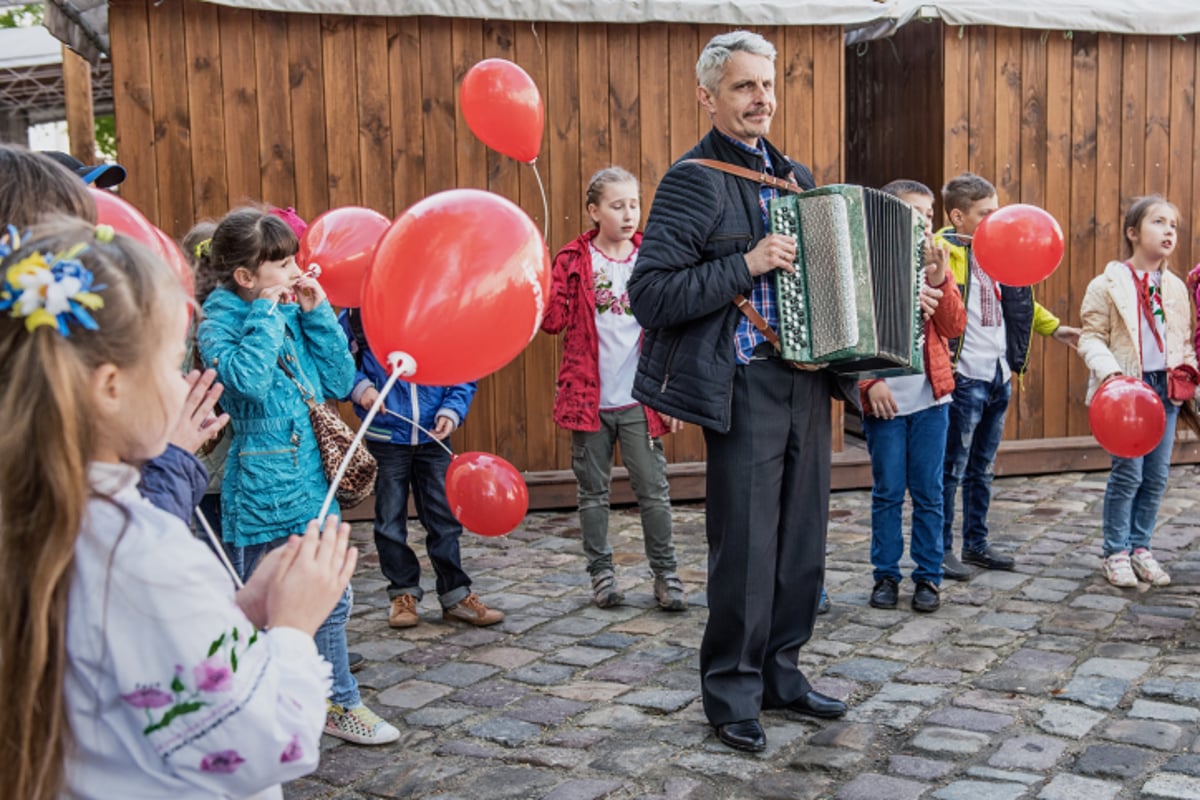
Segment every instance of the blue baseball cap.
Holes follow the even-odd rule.
[[[40,151],[79,176],[86,184],[93,185],[99,188],[111,188],[123,182],[127,175],[125,168],[118,164],[102,164],[89,166],[70,155],[60,151]]]

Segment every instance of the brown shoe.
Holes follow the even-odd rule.
[[[408,628],[417,626],[420,620],[417,610],[417,600],[413,595],[401,594],[392,599],[391,609],[389,617],[389,626],[395,628]]]
[[[457,620],[481,627],[488,626],[501,622],[505,617],[504,613],[498,610],[488,608],[475,593],[471,593],[457,604],[443,610],[443,618],[447,620]]]

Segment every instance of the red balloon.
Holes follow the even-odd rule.
[[[161,245],[156,229],[137,208],[110,191],[89,187],[97,209],[97,223],[111,226],[116,232],[134,238],[157,253],[161,253]]]
[[[363,279],[373,257],[376,244],[391,223],[387,217],[371,209],[353,206],[331,209],[315,219],[301,238],[297,261],[303,270],[315,264],[321,268],[317,278],[332,304],[343,307],[358,307],[361,303]]]
[[[495,371],[513,359],[533,338],[539,328],[549,290],[550,256],[534,223],[518,206],[500,196],[475,189],[456,189],[428,196],[401,215],[380,239],[363,286],[362,314],[365,334],[374,354],[382,364],[403,363],[403,375],[412,382],[429,385],[450,385],[478,379]]]
[[[987,215],[975,231],[972,248],[980,267],[999,283],[1014,286],[1028,286],[1040,282],[1052,274],[1062,260],[1065,246],[1063,232],[1057,221],[1043,209],[1028,204],[1014,204],[999,209]]]
[[[1113,455],[1126,458],[1135,458],[1144,456],[1153,450],[1161,441],[1166,425],[1164,406],[1157,393],[1141,380],[1126,375],[1108,380],[1093,395],[1089,409],[1089,421],[1093,434],[1102,447]]]
[[[156,250],[162,258],[177,276],[189,297],[194,297],[194,276],[189,262],[176,242],[156,227],[152,227],[158,243]]]
[[[463,115],[469,127],[484,144],[521,162],[532,163],[538,156],[543,135],[544,113],[542,98],[534,81],[521,67],[505,59],[493,58],[476,63],[464,76],[460,92]]]
[[[465,528],[483,536],[499,536],[509,533],[522,521],[528,509],[529,502],[527,486],[520,474],[511,463],[495,455],[482,452],[468,452],[454,456],[446,473],[446,494],[452,513]]]

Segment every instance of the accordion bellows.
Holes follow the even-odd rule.
[[[797,240],[796,272],[774,271],[780,323],[781,356],[788,361],[826,364],[836,372],[879,377],[923,373],[924,326],[918,298],[924,275],[924,216],[898,198],[880,191],[853,185],[830,185],[798,194],[788,194],[772,200],[769,207],[770,231],[794,236]]]

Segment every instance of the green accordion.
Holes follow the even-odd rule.
[[[782,358],[789,361],[823,364],[837,372],[873,378],[923,373],[924,324],[918,296],[924,281],[925,219],[919,212],[894,196],[869,188],[841,184],[780,196],[769,204],[770,232],[791,235],[798,241],[794,273],[774,270]]]

